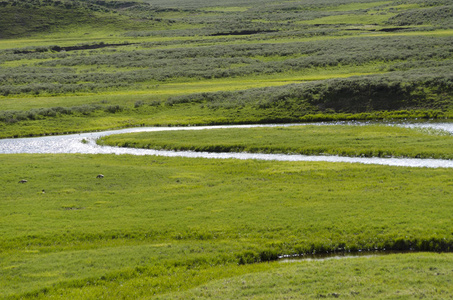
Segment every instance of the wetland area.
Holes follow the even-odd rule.
[[[453,6],[451,0],[306,0],[286,1],[264,0],[225,0],[220,3],[209,0],[13,0],[0,2],[0,299],[314,299],[325,298],[384,299],[453,298]]]

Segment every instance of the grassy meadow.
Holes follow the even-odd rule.
[[[451,226],[453,183],[452,170],[334,163],[221,160],[103,155],[0,154],[0,299],[265,299],[306,298],[452,298],[453,231]],[[0,0],[0,138],[39,136],[142,126],[186,126],[214,124],[277,123],[351,120],[448,119],[453,117],[453,7],[450,0],[343,0],[253,1],[229,0],[215,3],[207,0]],[[309,127],[153,133],[106,137],[101,143],[147,148],[377,156],[452,158],[451,136],[444,133],[378,126]],[[281,255],[365,253],[372,255],[377,251],[388,255],[284,262],[278,259]]]
[[[214,280],[258,273],[265,278],[283,267],[280,263],[257,263],[275,260],[280,255],[378,250],[450,251],[452,246],[451,229],[451,197],[453,190],[450,169],[408,168],[346,164],[277,162],[98,155],[2,155],[1,223],[2,297],[11,298],[97,298],[101,297],[114,298],[125,296],[143,298],[191,289]],[[412,272],[416,282],[420,270],[445,268],[438,254],[420,254],[428,261],[416,263]],[[312,263],[313,276],[323,277],[323,264]],[[387,263],[394,264],[405,257],[402,253]],[[439,283],[435,280],[425,283],[429,289]],[[323,290],[330,293],[337,291],[326,286]],[[25,185],[17,182],[22,178],[29,180]],[[369,258],[377,264],[383,258]],[[100,173],[106,175],[102,180],[95,177]],[[351,267],[350,272],[358,272],[359,267]],[[338,261],[338,266],[353,260]],[[356,287],[343,287],[350,292]],[[396,289],[403,288],[395,281]]]

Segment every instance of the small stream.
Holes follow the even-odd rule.
[[[14,154],[23,153],[46,154],[69,153],[94,154],[117,154],[148,155],[174,157],[206,158],[217,159],[250,159],[284,161],[338,162],[351,163],[373,164],[393,166],[418,167],[441,168],[453,168],[453,160],[404,158],[376,158],[329,156],[315,155],[280,154],[240,153],[220,153],[185,151],[166,151],[147,149],[123,148],[96,145],[96,140],[103,136],[122,133],[168,131],[179,130],[205,130],[221,128],[239,128],[272,127],[311,125],[325,126],[346,125],[365,126],[370,123],[360,122],[339,122],[337,123],[284,124],[264,125],[236,125],[214,126],[180,127],[141,127],[107,131],[67,135],[9,139],[0,139],[0,154]],[[445,130],[453,134],[453,123],[413,123],[387,124],[391,126],[401,126],[411,128],[425,128]]]
[[[282,263],[289,263],[298,262],[311,261],[315,260],[317,261],[346,259],[355,258],[366,258],[380,256],[395,254],[399,254],[416,253],[420,251],[409,250],[407,251],[383,250],[358,250],[360,251],[348,252],[341,252],[319,253],[308,254],[294,255],[283,255],[278,257],[278,261]]]

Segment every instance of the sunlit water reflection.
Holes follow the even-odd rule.
[[[113,134],[139,132],[183,130],[197,130],[221,128],[242,128],[287,126],[304,125],[304,124],[280,124],[276,125],[237,125],[215,126],[183,127],[142,127],[108,131],[57,136],[50,136],[29,138],[3,139],[0,140],[0,154],[35,153],[43,154],[60,153],[105,154],[157,155],[155,156],[203,158],[222,159],[251,159],[285,161],[306,161],[329,162],[338,162],[372,164],[395,166],[419,167],[442,168],[453,168],[453,160],[396,158],[376,158],[354,157],[326,156],[314,155],[316,156],[280,154],[238,153],[219,153],[184,151],[166,151],[146,149],[122,148],[96,145],[96,140],[100,137]],[[445,130],[453,134],[453,123],[415,123],[413,124],[388,124],[395,126],[401,126],[413,128],[428,128]],[[307,125],[334,126],[339,123],[316,123]],[[366,123],[340,123],[343,124],[352,124],[365,127]]]

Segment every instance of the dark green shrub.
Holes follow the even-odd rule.
[[[114,113],[121,112],[123,109],[123,107],[119,105],[111,105],[109,106],[104,109],[105,112]]]
[[[138,108],[144,105],[144,102],[140,100],[138,101],[136,101],[134,105],[135,108]]]

